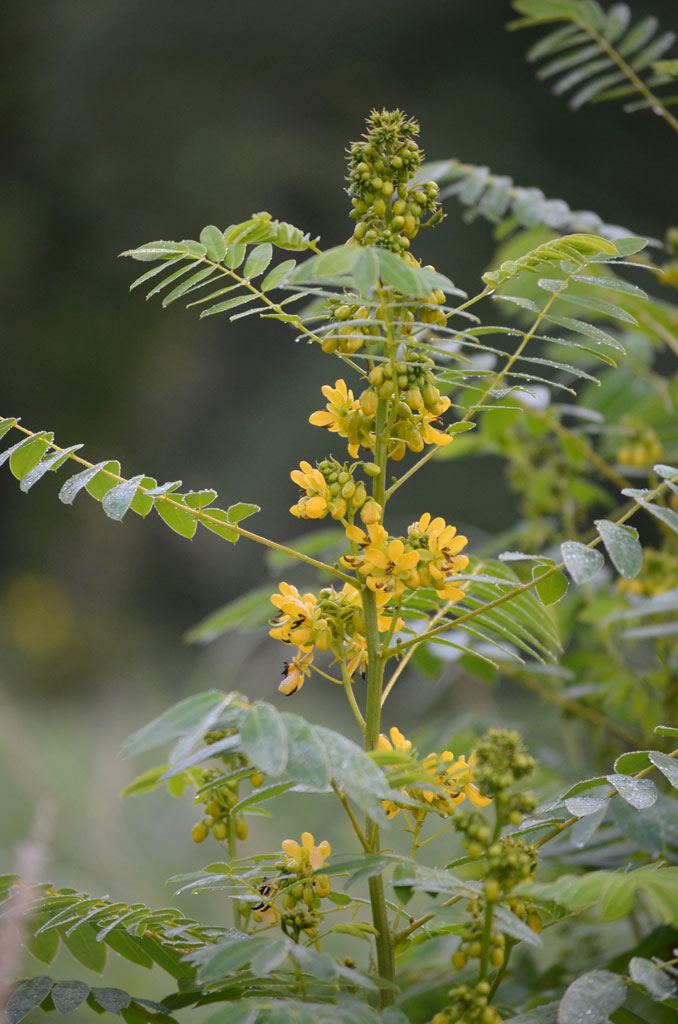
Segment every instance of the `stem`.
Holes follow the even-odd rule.
[[[227,842],[229,863],[233,862],[236,858],[237,849],[236,844],[235,821],[234,815],[229,814],[227,818]],[[237,898],[233,898],[233,922],[236,929],[241,930],[242,924],[239,902]],[[235,897],[236,889],[236,882],[234,878],[231,884],[231,892]]]
[[[488,972],[492,930],[492,924],[494,905],[494,901],[486,900],[483,932],[481,942],[481,952],[479,974],[479,981],[485,980]]]
[[[362,601],[365,620],[368,657],[367,674],[367,694],[365,714],[365,748],[368,752],[377,748],[380,729],[384,664],[378,627],[378,612],[376,594],[365,586],[362,591]],[[370,878],[368,884],[374,926],[377,931],[376,942],[377,964],[380,976],[393,985],[395,980],[395,963],[394,950],[384,891],[383,875],[379,874]],[[375,461],[381,471],[373,483],[373,499],[383,507],[388,438],[384,429],[388,411],[387,400],[380,399],[377,411],[375,429],[376,434]],[[366,828],[370,841],[371,852],[379,852],[379,827],[368,818]],[[394,988],[380,989],[380,1007],[384,1007],[394,1004]]]
[[[347,698],[349,704],[363,735],[366,733],[366,724],[355,697],[352,680],[348,674],[345,656],[343,647],[339,650],[333,649],[338,659],[341,668],[343,685]]]
[[[345,795],[339,789],[334,781],[330,778],[330,783],[335,794],[344,808],[358,839],[362,846],[365,852],[370,852],[370,846]]]

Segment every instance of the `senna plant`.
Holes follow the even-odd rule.
[[[274,595],[257,590],[193,629],[197,641],[270,618],[269,637],[285,646],[280,694],[291,698],[309,683],[342,687],[355,724],[352,736],[307,721],[293,710],[218,690],[188,697],[126,740],[126,757],[173,744],[162,764],[138,777],[127,792],[194,789],[198,815],[192,839],[221,843],[222,860],[172,880],[175,892],[216,893],[230,901],[232,917],[216,926],[202,924],[173,908],[154,909],[48,885],[31,887],[29,950],[48,965],[62,942],[88,969],[103,970],[107,947],[140,967],[159,966],[177,985],[159,1004],[123,991],[38,976],[19,982],[6,1007],[9,1024],[17,1024],[35,1007],[67,1013],[84,1003],[132,1022],[189,1020],[206,1006],[213,1024],[308,1021],[462,1024],[668,1020],[676,1008],[677,849],[677,726],[660,724],[648,740],[605,710],[555,692],[545,696],[633,749],[604,749],[600,774],[574,782],[541,805],[532,791],[537,766],[516,731],[494,727],[463,750],[417,750],[404,724],[391,721],[386,700],[422,655],[449,650],[474,672],[511,674],[528,686],[555,669],[564,643],[553,608],[572,584],[586,594],[605,564],[627,588],[640,577],[644,558],[636,523],[643,517],[678,535],[678,467],[656,459],[648,487],[632,488],[583,435],[561,423],[581,389],[609,385],[626,355],[615,324],[657,323],[655,306],[633,278],[656,269],[643,252],[646,242],[616,228],[552,231],[529,248],[520,234],[470,297],[416,255],[419,231],[442,220],[439,183],[452,164],[427,175],[416,122],[399,111],[372,111],[365,134],[348,149],[348,184],[354,228],[348,243],[324,250],[311,235],[262,213],[224,230],[208,225],[196,240],[150,242],[123,254],[151,266],[132,283],[168,305],[181,299],[205,315],[272,317],[335,363],[309,423],[327,433],[332,450],[314,466],[302,458],[290,474],[298,492],[289,513],[301,521],[334,520],[332,531],[312,531],[293,548],[241,525],[259,509],[244,501],[216,507],[217,493],[122,472],[118,461],[88,462],[80,445],[60,446],[49,432],[31,430],[9,416],[0,425],[13,441],[0,455],[26,492],[46,474],[76,465],[59,494],[66,504],[87,491],[114,520],[156,512],[172,530],[191,539],[200,526],[234,544],[242,537],[316,573],[312,587],[281,580]],[[530,533],[533,551],[474,551],[456,526],[425,505],[404,533],[394,529],[388,503],[433,457],[443,463],[473,451],[473,436],[495,439],[499,421],[517,488],[526,489],[518,470],[520,448],[532,438],[566,440],[570,457],[606,467],[607,518],[583,519],[606,502],[551,480],[539,494],[525,493],[527,519],[575,502],[563,523]],[[567,944],[576,917],[594,905],[606,921],[636,913],[637,950],[574,976],[536,979],[531,956],[546,942]],[[323,793],[347,819],[354,845],[338,851],[325,837],[281,835],[278,850],[252,850],[248,824],[278,797]],[[508,208],[513,186],[463,173],[466,200],[499,219]],[[608,860],[585,859],[610,817],[635,844],[618,846]],[[5,875],[0,886],[7,912],[23,892],[21,878]],[[637,835],[653,827],[659,837],[653,846]],[[639,461],[661,453],[648,442]],[[496,324],[507,308],[519,318]],[[540,408],[534,395],[555,396]]]

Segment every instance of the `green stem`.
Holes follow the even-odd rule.
[[[235,821],[234,815],[229,814],[227,818],[227,842],[229,863],[232,863],[236,858],[237,849],[236,844]],[[241,930],[242,924],[239,902],[237,898],[233,898],[233,922],[236,929]],[[234,879],[232,883],[232,893],[235,897],[236,889],[236,883]]]
[[[484,924],[481,942],[481,951],[479,975],[479,981],[485,980],[488,972],[491,946],[492,926],[494,903],[490,900],[486,900]]]

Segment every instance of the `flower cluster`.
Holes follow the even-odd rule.
[[[289,695],[302,688],[306,676],[310,675],[314,652],[332,651],[337,659],[344,658],[348,676],[353,677],[356,672],[364,672],[367,661],[366,629],[360,594],[357,588],[346,583],[339,593],[332,588],[323,588],[318,595],[311,592],[302,594],[292,585],[282,581],[278,593],[271,596],[271,602],[279,611],[269,635],[287,644],[299,647],[298,654],[290,661],[285,663],[280,691]],[[396,631],[403,627],[402,620],[393,621],[390,616],[382,614],[378,616],[378,628],[380,632]]]
[[[456,533],[456,527],[446,524],[442,518],[432,519],[429,513],[425,513],[418,522],[411,525],[406,538],[392,538],[379,523],[369,524],[365,531],[355,525],[347,527],[347,536],[359,549],[357,553],[343,556],[342,563],[366,577],[366,585],[377,594],[378,604],[383,605],[391,601],[397,602],[407,587],[414,589],[423,586],[433,586],[441,597],[449,601],[460,601],[464,595],[463,589],[449,580],[449,576],[462,572],[468,565],[468,556],[458,554],[467,543],[467,538]]]
[[[449,993],[451,1005],[433,1016],[431,1024],[451,1024],[455,1022],[467,1024],[501,1024],[502,1018],[489,1002],[491,987],[487,981],[480,981],[473,987],[466,985],[460,985],[451,989]]]
[[[416,121],[406,118],[399,110],[378,112],[374,109],[368,119],[368,129],[361,140],[352,144],[349,153],[349,193],[352,198],[351,216],[357,221],[353,236],[365,244],[373,244],[400,253],[409,248],[410,242],[417,234],[424,214],[430,214],[429,223],[437,220],[439,186],[434,181],[408,186],[423,160],[423,152],[415,141],[420,129]]]
[[[282,888],[281,912],[274,906],[272,900],[264,900],[253,908],[253,919],[258,922],[274,923],[280,918],[281,929],[297,942],[301,933],[312,939],[316,937],[320,918],[317,912],[321,899],[327,897],[331,891],[331,883],[327,874],[317,874],[324,866],[331,852],[330,844],[325,839],[316,845],[313,835],[309,832],[303,832],[300,843],[289,838],[282,842],[282,849],[286,857],[275,865],[280,874],[272,884],[266,879],[267,896],[273,896]]]
[[[475,807],[484,807],[491,803],[490,799],[480,793],[474,782],[473,770],[475,762],[475,754],[471,753],[468,763],[464,755],[456,759],[452,751],[444,750],[442,754],[430,753],[424,759],[422,764],[439,788],[435,790],[414,788],[404,791],[409,796],[428,805],[443,817],[452,813],[455,807],[467,798]],[[401,751],[406,754],[412,752],[412,744],[396,726],[389,729],[389,735],[379,734],[378,749],[388,751]],[[398,803],[386,800],[383,805],[388,818],[393,818],[398,814],[399,808]],[[413,809],[412,813],[417,816],[419,812]]]
[[[300,468],[291,472],[291,480],[300,487],[302,493],[298,502],[290,508],[290,513],[298,518],[305,519],[320,519],[329,514],[334,519],[341,520],[361,508],[367,499],[367,493],[363,483],[353,481],[353,468],[328,457],[314,468],[306,461],[300,462]]]
[[[309,423],[322,427],[347,439],[349,455],[354,458],[358,456],[360,446],[372,451],[375,445],[375,416],[378,400],[376,393],[371,387],[357,400],[343,379],[338,379],[334,387],[325,384],[321,390],[327,401],[325,409],[316,411],[309,417]],[[429,411],[423,400],[423,395],[418,388],[408,388],[409,379],[403,374],[406,392],[410,394],[411,400],[418,404],[418,395],[422,395],[422,406],[413,409],[406,400],[398,400],[394,412],[394,422],[390,432],[388,455],[395,461],[401,460],[408,449],[416,453],[421,452],[426,444],[445,446],[453,440],[452,436],[437,429],[440,413],[449,408],[450,400],[436,392],[435,407],[439,412]],[[384,376],[390,367],[383,367]]]

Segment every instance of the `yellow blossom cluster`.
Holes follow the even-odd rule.
[[[347,515],[351,516],[364,505],[367,499],[367,493],[363,483],[354,481],[351,468],[332,459],[326,459],[315,468],[306,461],[300,462],[300,467],[290,473],[292,481],[298,485],[302,492],[298,502],[290,508],[291,514],[300,519],[320,519],[328,515],[337,520],[343,520]]]
[[[449,601],[460,601],[465,592],[447,578],[451,575],[461,573],[468,565],[468,556],[458,554],[467,543],[467,538],[456,533],[456,527],[446,524],[442,518],[431,519],[430,513],[425,513],[418,522],[409,526],[407,539],[391,538],[383,526],[377,523],[368,525],[365,531],[353,524],[347,528],[347,536],[359,549],[358,553],[344,556],[341,561],[365,577],[367,586],[376,594],[379,605],[398,600],[406,588],[416,589],[421,586],[433,586],[441,597]]]
[[[442,790],[433,790],[412,788],[402,791],[411,797],[427,803],[441,815],[449,815],[455,807],[467,798],[475,806],[481,808],[491,803],[490,798],[483,796],[473,782],[474,752],[467,762],[464,755],[456,758],[451,751],[445,750],[441,754],[431,753],[425,757],[422,764]],[[389,735],[379,734],[378,749],[386,751],[401,751],[406,754],[412,752],[412,744],[396,726],[389,729]],[[388,818],[394,818],[398,813],[400,808],[395,801],[384,801],[383,806]]]
[[[278,592],[271,597],[271,602],[279,611],[269,635],[289,645],[296,645],[300,650],[291,661],[285,663],[280,691],[287,695],[297,692],[303,685],[306,677],[310,675],[315,650],[320,653],[331,649],[337,659],[343,656],[348,676],[352,678],[356,672],[364,673],[367,662],[366,630],[360,592],[357,587],[346,583],[338,593],[332,588],[325,588],[317,595],[312,592],[301,594],[295,586],[282,581]],[[394,623],[389,615],[378,615],[378,628],[380,632],[397,631],[405,625],[401,619]]]
[[[327,401],[325,409],[314,412],[309,419],[309,423],[322,427],[347,439],[349,455],[357,457],[360,446],[372,451],[375,445],[375,420],[376,406],[371,398],[358,401],[343,379],[338,379],[334,387],[325,384],[321,390]],[[414,409],[405,401],[398,401],[395,410],[395,419],[390,432],[389,447],[389,457],[397,461],[403,458],[407,450],[420,453],[426,444],[443,446],[452,442],[452,436],[435,428],[434,424],[439,422],[439,415],[449,407],[451,401],[446,396],[440,398],[438,405],[440,412],[431,412],[424,406]],[[374,391],[367,391],[366,395],[373,396]]]

